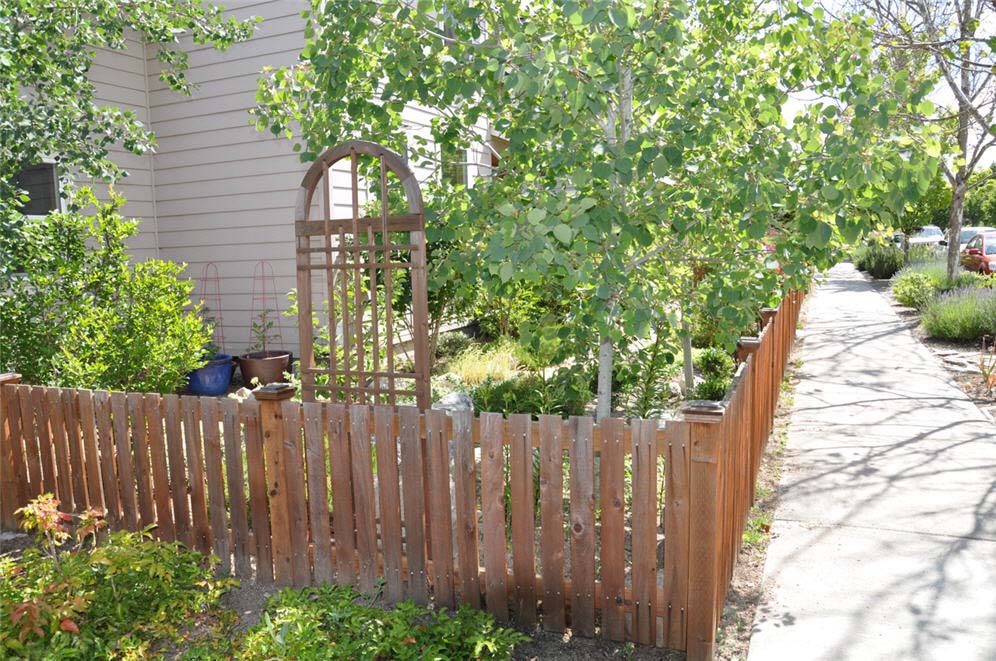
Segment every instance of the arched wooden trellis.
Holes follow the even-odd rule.
[[[425,225],[422,196],[416,177],[397,153],[368,141],[349,141],[325,151],[309,169],[299,191],[295,221],[302,389],[304,401],[315,401],[317,394],[327,394],[332,400],[349,403],[398,403],[400,399],[412,399],[422,410],[430,406]],[[348,158],[348,178],[351,195],[351,215],[334,218],[333,166]],[[399,271],[409,271],[411,292],[410,323],[393,308]],[[361,181],[378,186],[372,191],[380,198],[379,213],[361,214]],[[407,204],[407,213],[391,213],[389,198],[390,184],[402,186]],[[316,359],[315,336],[326,323],[329,331],[329,356]],[[321,188],[324,214],[319,219],[311,216],[315,192]],[[399,371],[400,358],[411,357],[413,367]],[[401,342],[414,348],[399,358],[396,348]],[[320,285],[313,291],[318,272],[325,273]]]

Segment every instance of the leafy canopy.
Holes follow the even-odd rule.
[[[647,335],[654,323],[694,304],[709,307],[736,333],[759,306],[832,261],[836,248],[890,219],[928,188],[940,152],[928,128],[915,127],[902,136],[889,133],[890,119],[924,102],[925,89],[907,83],[900,99],[874,69],[875,53],[868,24],[861,18],[834,20],[795,2],[761,5],[743,0],[676,0],[661,2],[538,0],[379,2],[333,0],[314,4],[311,30],[298,66],[276,70],[259,85],[257,123],[277,134],[298,135],[304,161],[345,138],[373,139],[405,152],[423,166],[439,159],[439,145],[466,147],[480,142],[483,124],[509,141],[493,176],[456,189],[445,179],[426,183],[435,241],[453,242],[454,248],[432,272],[437,283],[462,282],[464,299],[473,300],[481,286],[501,296],[525,284],[540,284],[564,293],[569,311],[565,320],[541,319],[534,332],[552,334],[578,356],[607,340],[618,343]],[[425,135],[406,136],[402,111],[409,103],[439,111]],[[798,92],[815,98],[787,120],[786,104]]]

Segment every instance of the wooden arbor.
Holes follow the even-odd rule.
[[[350,140],[324,152],[306,173],[299,191],[295,222],[302,389],[304,401],[314,401],[319,392],[338,402],[397,404],[399,399],[413,399],[421,410],[430,406],[425,225],[422,195],[414,174],[398,154],[376,143]],[[336,217],[333,190],[350,191],[347,217]],[[407,207],[406,213],[391,213],[391,191],[400,184]],[[395,310],[398,293],[410,291],[410,311]],[[321,217],[314,218],[315,194],[320,188],[323,210]],[[328,330],[328,347],[321,338],[316,352],[315,337],[325,326]],[[400,345],[410,345],[414,349],[398,356]],[[333,166],[348,159],[348,172]],[[402,360],[407,363],[404,370],[397,369]]]

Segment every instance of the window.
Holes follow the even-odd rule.
[[[984,240],[984,244],[985,248],[984,251],[985,255],[996,255],[996,237],[988,237]]]
[[[14,179],[14,186],[27,192],[30,200],[21,207],[22,214],[30,216],[43,216],[60,209],[58,179],[56,165],[52,163],[42,163],[22,170]]]
[[[461,148],[450,145],[443,145],[441,151],[441,174],[443,181],[455,186],[460,185],[467,186],[468,182],[468,167],[466,155],[466,151]]]

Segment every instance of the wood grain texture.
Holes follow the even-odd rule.
[[[625,579],[624,474],[624,462],[625,446],[622,432],[624,421],[610,417],[599,423],[603,430],[600,467],[601,513],[601,573],[602,595],[601,611],[602,619],[602,637],[614,641],[621,642],[625,640],[625,625],[623,611]]]
[[[95,418],[97,426],[97,437],[100,460],[100,470],[106,518],[110,526],[115,529],[122,528],[122,517],[118,491],[118,482],[115,470],[114,445],[112,430],[110,396],[108,392],[102,391],[95,391],[93,395]]]
[[[314,553],[313,562],[313,570],[314,582],[319,585],[330,584],[334,578],[334,572],[332,555],[326,446],[325,441],[326,428],[324,410],[321,404],[307,401],[303,406],[305,437],[305,453],[307,476],[309,519],[309,526]]]
[[[357,549],[359,556],[359,566],[358,585],[361,592],[368,593],[373,590],[377,579],[377,546],[376,503],[374,489],[371,447],[368,423],[370,411],[367,405],[354,405],[349,408],[350,428],[350,454],[352,473],[353,495]]]
[[[264,585],[272,584],[275,580],[272,547],[272,535],[269,516],[268,483],[261,421],[260,404],[257,400],[246,400],[240,404],[240,417],[244,427],[246,456],[252,531],[256,561],[256,581]]]
[[[62,507],[74,511],[74,499],[71,478],[73,468],[70,456],[60,390],[56,388],[46,388],[45,392],[56,465],[57,496],[60,501]],[[12,476],[9,482],[13,485],[14,480]],[[7,458],[6,449],[2,457]]]
[[[134,493],[137,524],[143,527],[156,524],[155,500],[150,459],[149,425],[145,413],[142,393],[129,393],[125,396],[122,418],[126,418],[127,427],[117,448],[119,459],[126,453],[129,455],[126,462],[130,464],[131,476],[137,492]],[[118,408],[122,408],[121,404],[114,405],[118,398],[112,395],[112,406],[116,421],[118,417]],[[121,495],[126,514],[132,502],[125,503],[126,493],[122,490]],[[124,468],[119,464],[119,471],[124,482],[132,483],[124,475]],[[151,425],[161,424],[161,418],[156,418]]]
[[[381,537],[384,562],[385,596],[389,602],[400,601],[404,596],[404,578],[402,574],[402,526],[400,492],[400,477],[398,461],[398,437],[394,430],[395,415],[391,406],[375,406],[374,411],[375,432],[377,461],[377,473]]]
[[[506,428],[510,444],[510,460],[512,556],[513,573],[515,578],[514,591],[514,607],[518,623],[530,629],[535,625],[537,617],[536,602],[537,598],[535,580],[536,571],[535,554],[535,516],[533,490],[533,450],[530,442],[532,421],[530,414],[511,414]]]
[[[224,458],[232,542],[234,574],[240,578],[251,579],[251,557],[246,494],[246,477],[243,461],[243,440],[238,401],[226,398],[220,401],[223,424]]]
[[[181,396],[181,405],[183,420],[184,447],[186,456],[192,523],[193,521],[193,544],[196,549],[206,554],[211,552],[211,537],[210,524],[207,511],[203,449],[199,398],[190,396]]]
[[[657,454],[654,445],[656,438],[656,422],[647,420],[634,420],[633,425],[632,468],[632,505],[631,518],[632,540],[633,636],[638,644],[651,645],[656,642],[657,533],[656,498],[656,468]]]
[[[541,537],[540,541],[543,594],[543,628],[548,631],[563,632],[566,626],[564,582],[565,558],[563,470],[562,432],[563,424],[559,415],[540,415],[539,420],[541,441],[540,464]]]
[[[406,596],[421,604],[428,604],[428,593],[425,550],[425,506],[423,482],[423,457],[421,447],[420,429],[421,421],[418,409],[411,407],[398,407],[400,433],[403,515],[408,580]]]
[[[175,395],[163,395],[163,402],[165,413],[165,426],[169,466],[170,488],[175,529],[177,540],[190,548],[193,543],[193,537],[190,516],[190,508],[182,426],[182,415],[180,399]]]
[[[38,440],[39,450],[39,456],[42,468],[42,488],[45,493],[56,493],[57,485],[55,474],[54,450],[49,425],[49,417],[48,404],[43,387],[35,386],[31,388],[31,405],[35,414],[35,433]]]
[[[292,581],[295,586],[303,587],[311,583],[311,569],[309,553],[309,538],[308,511],[304,478],[306,469],[303,454],[302,425],[302,411],[300,403],[288,400],[281,403],[283,423],[284,483],[285,482],[288,523],[290,533]]]
[[[481,593],[479,575],[478,523],[477,496],[477,478],[474,441],[471,422],[473,415],[471,411],[454,411],[452,415],[454,464],[453,472],[454,490],[455,535],[457,550],[457,573],[459,580],[460,601],[475,608],[480,608]]]
[[[688,561],[690,549],[689,528],[689,498],[690,440],[688,423],[670,420],[666,424],[666,445],[665,534],[663,573],[663,600],[665,607],[666,644],[669,648],[682,650],[686,648],[688,593]]]
[[[87,495],[86,506],[104,510],[103,496],[101,480],[99,455],[94,406],[94,392],[87,390],[77,391],[80,425],[83,453],[85,460]],[[22,428],[28,422],[23,417],[23,406],[22,408]]]
[[[449,608],[455,607],[454,590],[454,579],[452,509],[450,497],[449,445],[446,431],[447,417],[446,412],[435,410],[426,410],[427,434],[429,495],[430,540],[433,565],[433,592],[436,603]]]
[[[332,486],[333,508],[332,516],[336,555],[336,582],[341,585],[354,585],[357,578],[355,524],[352,483],[349,432],[346,407],[340,404],[329,404],[328,411],[329,459]]]
[[[571,567],[571,629],[582,636],[593,636],[595,632],[595,511],[594,476],[593,420],[589,417],[572,417],[569,424],[572,442],[569,454],[570,475]]]
[[[219,558],[218,574],[224,576],[231,575],[232,563],[228,523],[228,516],[222,462],[222,445],[220,433],[220,413],[219,402],[217,398],[210,397],[201,399],[201,413],[203,426],[204,456],[210,528],[213,553]]]
[[[147,424],[152,480],[155,504],[155,521],[157,525],[155,533],[159,539],[171,542],[178,540],[174,521],[164,425],[164,403],[158,394],[147,394],[142,399],[142,407],[147,420]]]
[[[505,506],[505,464],[503,439],[505,434],[505,421],[500,413],[482,413],[480,417],[481,423],[481,496],[483,535],[483,551],[485,571],[485,598],[487,610],[501,623],[509,622],[507,579],[508,572]]]

